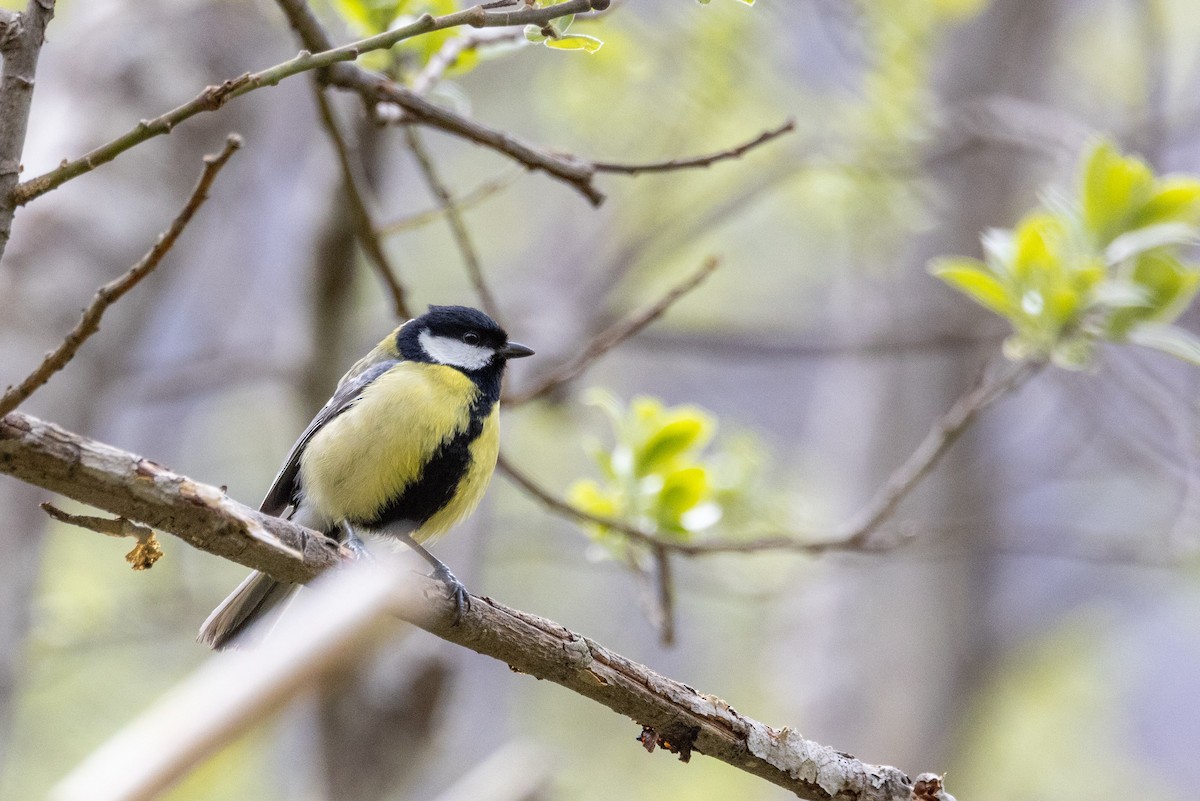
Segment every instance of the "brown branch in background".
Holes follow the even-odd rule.
[[[457,247],[462,257],[467,273],[485,311],[496,320],[502,322],[496,300],[485,279],[478,255],[459,209],[452,195],[440,178],[437,168],[417,131],[410,127],[405,132],[408,145],[419,167],[427,186],[436,199],[445,215]]]
[[[935,466],[941,458],[975,420],[980,413],[1035,374],[1044,364],[1024,361],[1012,363],[1006,362],[994,377],[991,370],[985,368],[976,382],[934,425],[922,441],[904,463],[894,471],[878,494],[850,521],[845,525],[836,539],[851,547],[861,546],[893,513],[899,504]]]
[[[4,12],[0,17],[0,58],[4,62],[0,71],[0,258],[4,253],[10,236],[13,217],[19,202],[13,196],[18,183],[34,88],[38,60],[46,28],[55,13],[54,0],[29,0],[23,13]]]
[[[655,601],[660,643],[665,646],[674,645],[676,636],[675,623],[674,587],[670,560],[670,552],[660,545],[653,548],[655,587]]]
[[[369,261],[390,294],[394,314],[399,319],[407,319],[412,317],[407,304],[406,292],[399,280],[395,269],[388,258],[376,229],[372,213],[367,200],[367,182],[359,173],[356,163],[323,88],[314,82],[313,91],[318,108],[321,123],[336,151],[344,185],[346,197],[350,204],[356,235]]]
[[[347,62],[367,52],[388,48],[408,38],[457,26],[492,27],[539,25],[565,15],[607,8],[607,0],[571,0],[543,8],[530,7],[508,12],[487,11],[481,5],[436,18],[426,14],[406,26],[335,48],[303,0],[278,0],[295,29],[305,38],[308,50],[287,61],[254,73],[248,73],[208,87],[189,101],[157,117],[143,120],[128,132],[74,160],[64,160],[59,167],[14,186],[10,194],[12,207],[23,205],[70,180],[92,170],[151,138],[169,133],[177,125],[199,113],[217,110],[231,99],[308,71],[322,71],[321,81],[360,93],[370,104],[393,103],[405,111],[413,120],[502,153],[532,170],[540,170],[580,191],[593,205],[599,205],[605,196],[591,184],[598,169],[594,163],[574,156],[551,152],[522,142],[505,131],[494,129],[427,101],[416,92]],[[738,155],[766,140],[761,136],[750,143],[713,155],[644,165],[601,163],[604,171],[630,174],[701,166]],[[0,235],[5,230],[3,208],[0,204]],[[49,4],[50,0],[32,0],[31,5]]]
[[[599,206],[606,196],[593,186],[594,171],[589,162],[573,156],[547,151],[522,141],[506,131],[496,129],[457,114],[424,98],[407,88],[376,74],[348,64],[337,64],[328,71],[326,79],[329,84],[358,92],[368,104],[391,103],[397,105],[415,121],[494,150],[524,165],[527,169],[545,172],[581,193],[592,205]],[[550,7],[559,10],[561,4]]]
[[[56,349],[46,354],[40,366],[15,387],[8,389],[0,399],[0,417],[15,409],[68,363],[87,339],[98,331],[105,311],[157,267],[204,201],[216,176],[232,155],[242,144],[241,137],[231,133],[220,153],[204,157],[203,170],[187,202],[168,228],[144,257],[124,274],[99,288],[77,324]]]
[[[387,49],[404,40],[435,31],[466,25],[474,27],[494,27],[540,25],[562,16],[592,9],[606,0],[569,0],[563,3],[541,8],[530,7],[510,12],[489,12],[477,6],[435,18],[427,14],[408,24],[384,33],[335,48],[326,36],[323,46],[311,44],[294,58],[258,72],[248,73],[207,88],[190,101],[155,118],[142,121],[128,132],[74,160],[65,160],[58,168],[19,184],[12,191],[12,204],[20,206],[76,177],[88,172],[147,140],[170,132],[178,124],[197,114],[218,109],[231,99],[267,86],[272,86],[289,77],[306,72],[340,66],[374,81],[383,79],[346,63],[374,50]],[[427,122],[466,137],[485,129],[448,111],[442,111]],[[500,149],[513,157],[527,151],[540,154],[537,164],[527,164],[532,168],[555,161],[577,181],[579,176],[565,166],[566,160],[525,145],[525,150],[518,148]],[[473,140],[487,146],[508,135],[492,132],[483,139]],[[305,5],[295,0],[279,0],[286,13],[291,5]],[[31,5],[52,5],[51,0],[32,0]],[[299,31],[296,21],[289,12],[289,19]],[[0,113],[0,123],[6,118]]]
[[[427,101],[416,92],[393,82],[385,76],[365,70],[355,65],[339,63],[322,72],[318,78],[327,84],[356,91],[372,107],[382,102],[396,104],[418,121],[505,154],[532,170],[542,170],[576,188],[596,206],[604,197],[591,184],[594,172],[576,160],[533,147],[500,130],[493,129]],[[474,12],[472,20],[466,22],[476,28],[545,23],[562,16],[592,10],[600,6],[607,7],[607,0],[567,0],[566,2],[542,8],[527,7],[517,11],[503,12],[487,11],[477,6],[467,11]],[[305,0],[276,0],[306,48],[315,51],[329,51],[333,42]],[[530,21],[535,13],[543,20],[539,23]],[[458,12],[457,17],[469,12]]]
[[[598,334],[577,357],[553,369],[534,387],[504,400],[505,404],[510,407],[542,397],[581,374],[594,362],[606,353],[642,330],[661,316],[678,300],[700,285],[720,264],[720,258],[710,255],[697,270],[671,289],[652,305]]]
[[[789,118],[785,123],[775,128],[763,132],[753,139],[736,146],[702,156],[674,159],[659,162],[638,164],[593,161],[592,166],[596,172],[623,174],[633,176],[645,173],[665,172],[707,167],[718,162],[739,158],[749,151],[785,134],[795,130],[795,121]]]
[[[940,459],[981,413],[1007,394],[1020,386],[1041,368],[1041,363],[1020,362],[1009,364],[994,378],[985,370],[979,380],[934,425],[912,454],[891,476],[876,496],[847,524],[824,536],[773,535],[738,541],[681,542],[663,539],[656,532],[641,528],[621,520],[592,514],[565,501],[541,485],[501,455],[497,467],[529,495],[558,515],[612,529],[653,549],[661,549],[687,556],[699,556],[722,553],[746,553],[768,551],[786,551],[813,554],[841,551],[879,551],[897,547],[911,541],[912,527],[902,536],[881,542],[871,538],[889,518],[901,502],[937,464]]]
[[[131,537],[137,540],[137,545],[124,557],[134,570],[139,571],[148,569],[154,565],[163,554],[161,547],[152,529],[122,517],[108,518],[70,514],[56,507],[47,501],[39,505],[50,517],[58,521],[114,537],[121,538]]]
[[[460,213],[480,203],[514,184],[526,172],[519,168],[514,168],[490,180],[484,182],[455,200],[455,205]],[[445,207],[437,206],[381,225],[376,231],[382,236],[388,236],[420,228],[442,218],[446,213]]]

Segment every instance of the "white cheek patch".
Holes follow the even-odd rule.
[[[468,344],[456,338],[435,335],[423,330],[419,336],[419,343],[427,355],[436,362],[468,370],[475,370],[483,368],[492,360],[494,353],[492,349],[481,346]]]

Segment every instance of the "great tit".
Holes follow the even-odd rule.
[[[480,502],[498,458],[498,409],[503,371],[508,360],[533,355],[531,348],[509,341],[506,333],[488,314],[463,306],[431,306],[426,314],[408,321],[391,333],[342,377],[334,394],[295,442],[259,509],[264,513],[286,517],[360,550],[359,532],[396,538],[427,560],[455,600],[459,616],[469,605],[469,594],[448,568],[421,545],[469,515]],[[219,650],[235,641],[248,626],[288,599],[298,586],[279,582],[256,570],[207,617],[197,639]]]

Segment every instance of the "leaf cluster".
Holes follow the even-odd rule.
[[[617,397],[603,390],[591,390],[589,403],[606,412],[616,440],[610,449],[597,443],[590,449],[602,476],[601,480],[585,479],[575,482],[567,492],[571,503],[595,516],[623,520],[669,540],[686,541],[697,532],[712,526],[722,517],[721,488],[715,476],[715,463],[704,456],[716,432],[717,421],[711,414],[693,405],[668,407],[655,397],[635,397],[626,407]],[[596,541],[623,556],[629,556],[624,536],[615,536],[607,526],[592,524],[587,528]]]
[[[1172,324],[1200,290],[1200,268],[1182,256],[1183,247],[1195,243],[1200,229],[1200,180],[1183,176],[1158,177],[1142,159],[1123,155],[1107,140],[1094,144],[1084,161],[1076,197],[1052,200],[1025,216],[1013,230],[989,230],[983,237],[984,260],[953,256],[933,261],[932,273],[1012,324],[1013,333],[1004,344],[1009,359],[1049,359],[1061,367],[1080,370],[1091,364],[1098,341],[1128,342],[1158,349],[1200,365],[1200,339]]]

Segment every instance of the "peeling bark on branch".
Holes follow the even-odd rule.
[[[3,68],[0,74],[0,257],[4,252],[10,235],[13,216],[18,202],[12,197],[20,176],[21,160],[31,107],[38,59],[44,40],[45,30],[54,13],[54,0],[30,0],[24,14],[6,13],[0,17],[0,56],[3,60]]]
[[[778,730],[743,715],[721,699],[699,693],[689,686],[655,672],[553,622],[505,606],[489,598],[472,598],[471,609],[457,626],[453,625],[454,606],[437,583],[427,580],[412,583],[414,591],[424,591],[427,606],[436,614],[411,621],[437,636],[508,663],[514,670],[554,682],[628,717],[654,731],[656,742],[687,761],[692,752],[707,755],[787,789],[801,798],[823,801],[908,801],[911,792],[909,778],[897,768],[866,764],[851,756],[806,739],[788,726]]]
[[[33,417],[14,412],[0,419],[0,472],[130,520],[139,521],[172,534],[202,550],[265,572],[282,581],[305,582],[339,560],[337,546],[316,532],[258,512],[229,499],[222,490],[192,480],[150,460],[73,433]]]
[[[693,752],[713,757],[814,801],[909,801],[913,795],[909,778],[897,768],[866,764],[848,755],[809,740],[787,727],[777,730],[741,714],[725,702],[655,672],[549,620],[506,607],[490,599],[474,597],[467,615],[455,626],[454,607],[439,582],[417,576],[398,591],[397,613],[437,636],[505,662],[518,671],[560,684],[644,725],[643,743],[666,748],[686,760]],[[289,522],[260,514],[228,498],[221,490],[188,479],[144,458],[77,435],[46,422],[15,412],[0,420],[0,472],[178,536],[198,548],[288,581],[305,582],[340,560],[331,541]]]

